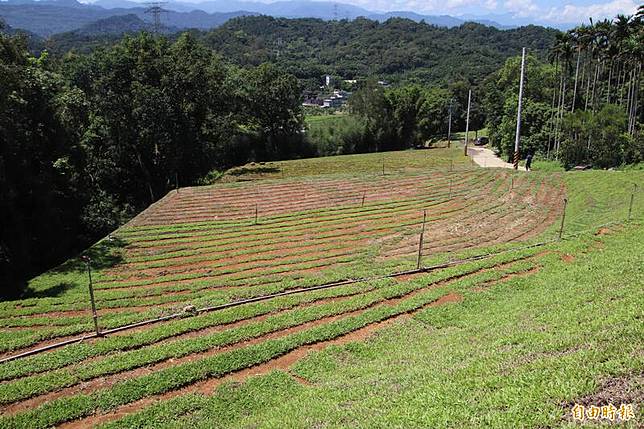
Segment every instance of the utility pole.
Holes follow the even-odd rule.
[[[452,107],[453,99],[454,98],[450,99],[449,110],[448,129],[448,142],[447,147],[450,148],[451,146],[451,134],[452,114]]]
[[[469,131],[469,124],[471,105],[471,90],[470,88],[468,95],[468,104],[466,122],[466,133],[465,137],[464,154],[466,156],[468,155],[467,151],[468,147]]]
[[[96,308],[92,281],[91,272],[91,258],[88,256],[82,256],[81,259],[86,263],[87,267],[89,283],[89,290],[91,306],[93,320],[95,331],[97,336],[101,335],[98,324],[98,317]]]
[[[521,124],[522,102],[524,80],[525,58],[526,49],[525,46],[522,50],[522,54],[521,69],[520,78],[519,95],[517,115],[517,122],[515,138],[514,159],[514,169],[517,170],[519,161],[519,148],[520,136]]]

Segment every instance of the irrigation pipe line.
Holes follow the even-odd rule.
[[[94,338],[103,337],[108,335],[146,325],[198,314],[221,310],[246,304],[264,301],[279,297],[332,288],[352,284],[385,279],[433,271],[484,259],[506,253],[540,247],[561,241],[556,238],[519,247],[490,252],[466,258],[414,269],[376,276],[341,280],[310,287],[294,289],[267,295],[233,301],[228,303],[196,309],[192,312],[181,312],[101,331],[100,334],[94,333],[52,344],[0,359],[0,364],[34,355],[57,348]],[[619,221],[613,221],[590,229],[570,234],[562,240],[578,236],[601,227],[624,223]]]
[[[89,339],[101,337],[142,326],[187,316],[221,310],[246,304],[264,301],[279,297],[332,288],[353,284],[379,280],[432,271],[492,257],[506,252],[522,250],[546,245],[556,241],[555,239],[519,247],[493,252],[425,267],[376,276],[341,280],[310,287],[294,289],[267,295],[233,301],[228,303],[196,309],[192,312],[182,312],[160,317],[101,331],[100,334],[93,333],[59,342],[0,359],[0,364],[26,357]]]

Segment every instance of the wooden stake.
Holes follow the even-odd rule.
[[[558,240],[561,240],[563,232],[567,205],[568,201],[565,197],[564,200],[564,204],[562,218],[560,227],[558,235]]]
[[[425,227],[426,219],[426,210],[423,210],[423,220],[421,232],[419,242],[418,254],[417,259],[417,269],[419,269],[420,268],[422,253],[423,244]]]
[[[453,99],[450,99],[449,110],[448,129],[448,138],[447,147],[450,148],[451,146],[451,133],[452,113],[452,105]]]
[[[258,205],[256,202],[255,211],[255,225],[257,225],[258,221]]]
[[[364,191],[363,194],[362,198],[361,207],[364,207],[365,199],[366,195],[366,191]]]
[[[632,211],[634,200],[635,194],[637,191],[637,184],[634,184],[632,193],[631,194],[629,206],[628,215],[628,221],[632,220],[631,219]]]
[[[465,144],[464,145],[464,155],[468,157],[468,153],[467,151],[468,147],[469,135],[469,120],[470,116],[471,100],[471,88],[468,93],[468,104],[466,122]]]
[[[101,335],[98,324],[98,317],[95,302],[93,287],[91,272],[91,258],[85,255],[82,259],[86,262],[88,273],[89,287],[89,291],[91,307],[93,320],[95,331],[97,336]]]

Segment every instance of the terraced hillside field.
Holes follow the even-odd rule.
[[[88,338],[40,354],[0,363],[0,428],[80,427],[112,422],[156,402],[196,392],[211,393],[221,382],[291,365],[310,350],[356,339],[403,315],[461,299],[461,290],[480,287],[538,270],[547,254],[543,248],[525,245],[551,237],[560,218],[566,189],[560,174],[526,174],[473,167],[455,151],[435,150],[386,154],[388,167],[382,175],[381,154],[344,157],[321,161],[315,169],[308,160],[274,165],[268,178],[181,189],[172,192],[87,252],[92,258],[93,280],[101,330],[107,330],[164,316],[169,317],[97,338]],[[93,325],[88,308],[87,273],[81,260],[73,260],[31,281],[29,298],[0,303],[1,347],[2,358],[92,333]],[[421,265],[436,268],[405,274],[416,267],[424,214],[425,224]],[[223,304],[277,293],[273,298],[227,307]],[[518,249],[481,258],[492,249]],[[296,174],[298,162],[315,175]]]

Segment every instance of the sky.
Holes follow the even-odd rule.
[[[340,2],[353,4],[370,10],[393,11],[407,10],[425,14],[446,14],[455,16],[470,15],[487,15],[510,14],[518,18],[531,18],[554,22],[588,22],[589,16],[595,19],[612,18],[618,14],[634,14],[640,3],[635,0],[565,0],[561,1],[551,0],[340,0]]]

